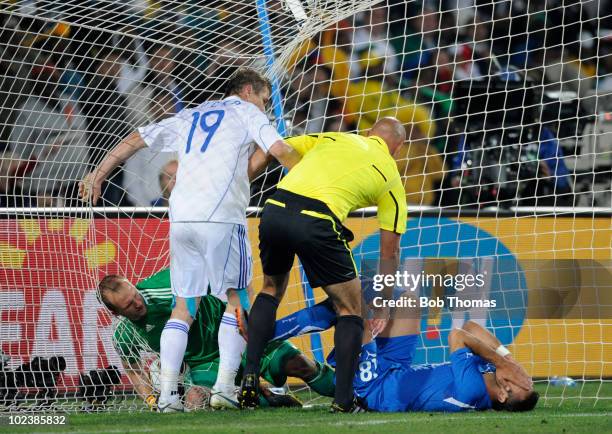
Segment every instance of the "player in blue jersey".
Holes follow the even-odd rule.
[[[493,334],[475,322],[468,320],[461,329],[454,329],[449,335],[450,362],[434,365],[413,365],[413,358],[420,339],[420,315],[416,312],[403,312],[394,310],[395,318],[390,320],[383,331],[375,338],[366,338],[361,352],[359,367],[354,380],[354,392],[370,410],[382,412],[433,411],[453,412],[490,409],[512,411],[528,411],[534,408],[539,398],[528,375]],[[333,312],[329,304],[321,303],[313,307],[300,311],[277,322],[276,331],[278,336],[288,337],[309,330],[309,326],[319,330],[331,327],[333,320]],[[333,352],[327,360],[333,364]],[[372,336],[366,329],[365,336]]]
[[[535,407],[539,396],[533,389],[532,381],[521,366],[516,362],[493,334],[473,321],[466,322],[462,328],[451,330],[448,339],[450,362],[436,365],[413,365],[412,360],[419,341],[419,319],[396,319],[390,321],[388,326],[380,335],[363,346],[358,370],[354,383],[355,393],[364,400],[370,410],[383,412],[428,411],[456,412],[470,410],[486,410],[529,411]]]

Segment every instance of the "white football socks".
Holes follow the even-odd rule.
[[[241,363],[243,353],[246,347],[246,342],[239,332],[237,320],[233,314],[227,312],[223,315],[219,330],[218,342],[220,357],[220,364],[217,379],[214,388],[217,390],[232,390],[235,384],[235,379]]]
[[[175,319],[170,319],[166,324],[162,332],[160,339],[160,361],[161,365],[160,374],[160,402],[168,403],[178,399],[178,379],[183,358],[187,345],[189,328],[189,324],[181,320]]]

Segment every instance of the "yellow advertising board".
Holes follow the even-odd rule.
[[[408,230],[402,238],[402,255],[445,258],[499,256],[512,258],[524,271],[524,278],[528,288],[538,279],[538,271],[533,265],[536,261],[559,260],[593,260],[609,264],[612,259],[612,219],[608,217],[581,217],[577,216],[559,217],[534,216],[516,217],[421,217],[408,218]],[[535,377],[566,375],[578,377],[612,377],[612,318],[601,314],[598,318],[583,317],[571,309],[556,319],[529,319],[527,305],[523,314],[519,315],[503,330],[495,330],[495,324],[486,324],[502,335],[517,359],[524,363],[529,372]],[[446,334],[452,325],[438,318],[424,318],[420,355],[415,361],[434,363],[443,361],[449,356],[445,349]],[[376,218],[349,218],[345,225],[356,235],[351,245],[357,262],[364,255],[375,255],[378,248],[378,228]],[[279,317],[306,306],[305,293],[318,301],[326,297],[320,289],[311,289],[304,286],[296,262],[286,297],[279,311]],[[293,342],[307,352],[313,351],[317,357],[325,356],[333,345],[333,333],[327,330],[320,338],[300,337]],[[258,219],[249,219],[249,226],[255,262],[254,275],[254,286],[257,291],[262,285],[258,247]],[[598,303],[612,307],[612,287]]]

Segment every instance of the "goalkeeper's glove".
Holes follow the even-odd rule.
[[[157,398],[155,395],[151,394],[145,398],[145,402],[147,405],[150,411],[157,411]]]

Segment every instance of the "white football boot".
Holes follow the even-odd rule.
[[[183,403],[182,403],[180,398],[177,394],[176,396],[172,397],[173,399],[166,401],[160,399],[158,402],[158,411],[161,413],[168,413],[183,412],[185,411]]]
[[[216,383],[211,392],[210,403],[210,407],[215,410],[228,409],[239,409],[238,398],[238,388],[233,385],[217,385]]]

